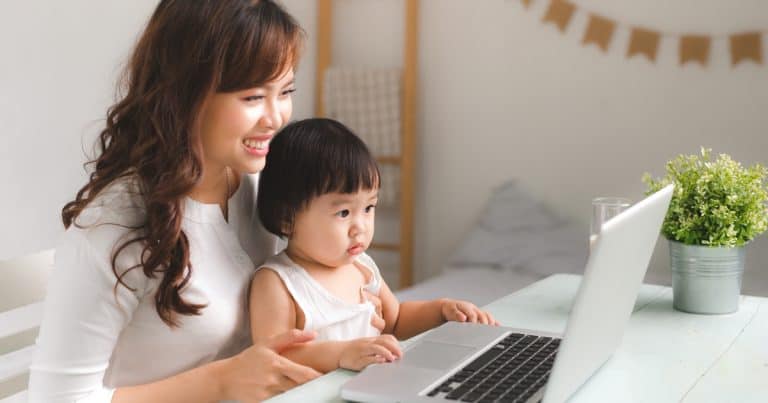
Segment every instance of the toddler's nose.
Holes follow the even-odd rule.
[[[351,228],[350,229],[350,236],[353,237],[363,234],[367,231],[367,225],[364,220],[355,220],[352,224]]]

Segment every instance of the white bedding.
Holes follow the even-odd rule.
[[[455,252],[449,256],[442,274],[407,289],[395,293],[403,300],[449,297],[468,300],[481,306],[555,273],[582,273],[587,253],[587,230],[561,217],[520,187],[514,180],[497,187],[491,196],[479,218],[464,240],[455,248]]]
[[[402,301],[440,298],[445,297],[466,300],[482,306],[530,284],[542,278],[540,274],[496,269],[489,267],[476,266],[447,270],[440,275],[427,280],[412,287],[395,292],[396,296]]]
[[[442,274],[406,289],[397,291],[396,295],[402,300],[427,299],[449,297],[468,300],[478,305],[484,305],[555,273],[567,273],[582,274],[587,258],[587,230],[559,216],[512,180],[498,187],[493,193],[476,223],[468,232],[467,237],[454,248],[455,252],[448,257]],[[669,268],[667,242],[661,236],[643,282],[669,286],[672,282]],[[750,295],[768,295],[768,272],[762,263],[745,272],[742,294]],[[396,258],[389,264],[397,267]]]

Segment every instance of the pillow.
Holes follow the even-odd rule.
[[[504,184],[495,190],[476,225],[449,258],[448,265],[453,267],[482,265],[508,270],[546,275],[562,272],[580,273],[583,269],[588,247],[588,235],[586,230],[558,216],[543,204],[532,197],[513,181]]]
[[[512,180],[503,184],[495,189],[484,210],[479,221],[479,226],[492,232],[507,231],[516,231],[530,229],[552,228],[563,223],[561,219],[542,203],[536,200],[520,188],[516,181]]]

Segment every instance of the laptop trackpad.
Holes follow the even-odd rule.
[[[428,369],[446,369],[451,368],[477,350],[476,348],[450,344],[426,341],[423,341],[405,352],[401,361],[402,365]]]

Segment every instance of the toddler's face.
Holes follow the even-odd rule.
[[[288,250],[295,256],[328,267],[337,267],[351,262],[369,247],[374,233],[374,219],[378,193],[377,189],[359,191],[351,194],[329,193],[313,199],[308,206],[295,216],[293,231],[288,242]]]

